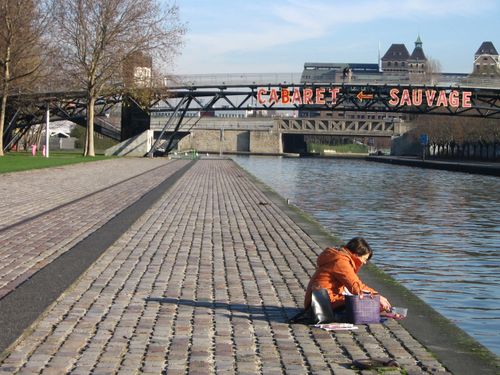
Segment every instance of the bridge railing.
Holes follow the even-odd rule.
[[[232,85],[263,84],[268,83],[275,84],[279,83],[288,84],[299,84],[301,79],[301,73],[230,73],[226,74],[202,74],[180,75],[173,75],[164,78],[163,83],[164,87],[173,87],[181,85],[195,86],[212,85],[223,85],[225,84]]]
[[[403,74],[355,74],[349,79],[343,79],[337,76],[334,80],[329,80],[324,82],[303,80],[303,73],[291,72],[276,73],[244,73],[168,75],[152,83],[153,87],[162,89],[185,86],[212,86],[235,85],[279,85],[308,83],[335,84],[351,84],[396,85],[421,84],[441,86],[457,86],[479,88],[500,88],[500,77],[473,76],[463,73],[435,73],[424,81],[420,81]],[[86,92],[70,87],[57,86],[51,87],[45,86],[43,87],[35,87],[29,92],[18,93],[10,95],[10,99],[20,96],[33,100],[46,101],[54,97],[61,97],[65,96],[69,98],[79,97],[86,98]],[[124,87],[119,83],[113,83],[117,93]]]
[[[166,87],[191,86],[232,85],[251,85],[255,84],[259,85],[296,84],[305,83],[302,79],[302,73],[232,73],[228,74],[202,74],[180,75],[172,75],[164,78],[162,84]],[[500,78],[475,76],[463,73],[435,73],[424,81],[409,77],[408,75],[372,74],[354,75],[349,79],[336,78],[333,82],[322,82],[320,83],[339,84],[345,83],[356,84],[421,84],[443,86],[457,85],[466,87],[487,88],[500,88]]]

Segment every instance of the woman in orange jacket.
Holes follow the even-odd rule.
[[[307,310],[311,304],[311,300],[312,292],[321,289],[327,289],[333,309],[338,310],[343,308],[345,303],[345,295],[348,292],[355,295],[365,292],[374,294],[378,294],[375,290],[369,287],[362,282],[357,274],[358,270],[373,256],[373,251],[365,240],[360,237],[355,237],[346,244],[338,249],[334,248],[327,248],[318,256],[317,263],[317,268],[308,285],[305,297],[304,305]],[[380,295],[380,300],[381,310],[389,311],[391,306],[388,300]]]

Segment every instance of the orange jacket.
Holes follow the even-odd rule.
[[[351,294],[358,294],[362,291],[366,291],[376,294],[376,291],[361,282],[357,274],[362,265],[360,258],[344,248],[339,249],[331,248],[327,248],[318,256],[317,263],[317,268],[308,285],[305,297],[304,305],[307,309],[311,303],[311,296],[313,291],[324,288],[328,291],[332,305],[334,309],[341,306],[346,302],[343,293],[346,287]]]

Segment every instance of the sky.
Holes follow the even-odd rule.
[[[377,63],[379,48],[382,57],[392,43],[404,43],[411,54],[416,38],[420,35],[426,56],[439,61],[442,72],[471,73],[474,54],[483,41],[491,41],[500,52],[500,0],[343,0],[176,0],[182,21],[186,23],[187,29],[180,55],[175,58],[172,73],[177,74],[246,73],[301,73],[305,62],[342,63]]]

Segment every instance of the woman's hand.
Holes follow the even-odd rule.
[[[380,296],[380,306],[382,311],[390,311],[392,306],[391,305],[387,299],[381,295]]]

